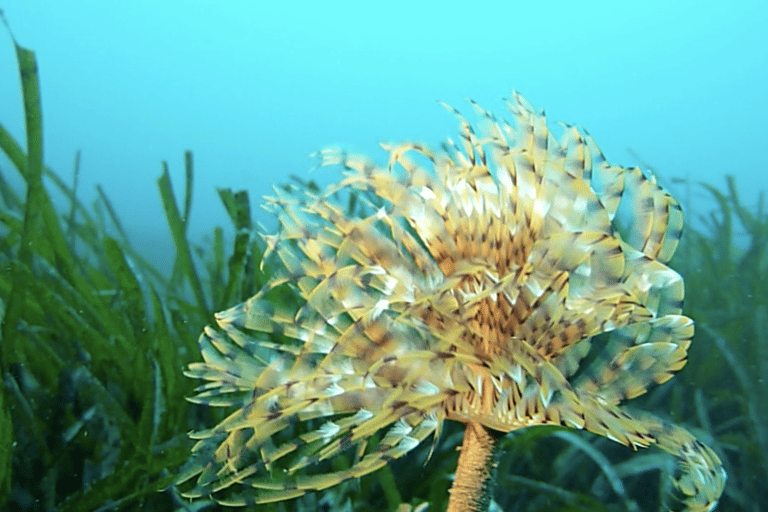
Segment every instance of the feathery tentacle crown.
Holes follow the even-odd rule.
[[[196,433],[195,456],[181,479],[198,478],[188,497],[212,495],[232,505],[288,499],[369,473],[409,451],[433,433],[437,437],[443,420],[474,421],[501,432],[545,423],[585,429],[635,448],[655,444],[678,458],[674,497],[690,510],[711,510],[722,491],[725,476],[717,456],[687,432],[649,415],[630,414],[619,407],[622,401],[644,393],[651,382],[662,383],[683,366],[693,331],[692,321],[681,314],[684,287],[680,276],[666,266],[680,239],[683,217],[678,203],[651,178],[637,169],[609,165],[588,133],[566,125],[559,141],[550,133],[545,118],[516,93],[508,104],[515,122],[510,124],[475,106],[481,120],[475,128],[460,115],[460,141],[447,140],[439,152],[415,143],[383,146],[390,156],[384,169],[367,158],[329,149],[321,153],[323,165],[344,166],[345,178],[320,196],[305,193],[271,198],[268,205],[281,221],[279,233],[266,237],[266,257],[278,258],[282,272],[249,301],[217,315],[219,330],[207,327],[199,342],[205,362],[190,365],[188,376],[204,380],[193,402],[239,408],[214,429]],[[289,285],[301,298],[298,310],[280,311],[264,298],[268,290]],[[595,334],[611,331],[595,362],[575,376]],[[357,452],[350,468],[334,470],[322,461],[349,449]],[[346,191],[367,202],[351,217],[335,198]],[[280,333],[295,343],[268,343],[263,333]]]

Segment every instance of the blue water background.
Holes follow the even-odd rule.
[[[171,244],[156,186],[161,160],[168,160],[178,195],[183,191],[183,151],[194,150],[196,177],[190,236],[196,240],[227,220],[214,189],[220,187],[247,188],[256,199],[293,173],[327,183],[338,177],[308,170],[316,163],[308,155],[326,146],[341,146],[383,157],[377,143],[412,139],[434,144],[456,133],[456,120],[436,102],[441,99],[470,114],[467,96],[492,110],[504,109],[500,99],[516,89],[551,119],[586,126],[612,163],[638,165],[630,149],[651,165],[696,216],[713,207],[703,190],[670,183],[673,178],[707,181],[724,188],[726,174],[736,175],[746,205],[756,206],[759,190],[767,188],[768,110],[768,0],[700,1],[403,2],[119,1],[69,1],[17,0],[0,2],[17,42],[37,53],[42,90],[46,164],[70,181],[75,150],[82,149],[79,194],[89,202],[95,197],[95,184],[102,184],[136,243],[157,254],[161,265]],[[0,121],[22,142],[24,135],[19,86],[12,44],[4,28],[0,32]],[[13,173],[3,160],[0,171]]]

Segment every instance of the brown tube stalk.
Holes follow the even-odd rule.
[[[495,456],[498,438],[503,434],[488,429],[479,423],[469,422],[466,426],[463,441],[453,484],[450,490],[450,495],[447,512],[478,512],[487,510],[491,497],[496,463]]]

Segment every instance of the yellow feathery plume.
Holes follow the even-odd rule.
[[[663,383],[684,365],[694,323],[681,314],[684,290],[681,276],[666,266],[680,240],[683,218],[679,204],[651,178],[637,169],[609,165],[589,134],[567,125],[558,141],[550,132],[545,118],[516,93],[507,103],[514,120],[511,124],[476,106],[481,120],[475,127],[460,116],[460,140],[449,140],[439,152],[415,143],[384,146],[390,157],[385,168],[364,157],[328,149],[321,153],[323,165],[344,167],[346,176],[320,196],[304,192],[271,197],[267,204],[281,222],[278,233],[267,237],[265,258],[274,258],[280,270],[263,290],[248,301],[217,315],[218,329],[206,328],[199,341],[204,362],[191,364],[186,375],[205,381],[192,401],[236,409],[223,422],[209,430],[195,433],[194,456],[179,481],[197,478],[187,497],[212,496],[225,504],[242,505],[288,499],[370,473],[413,449],[450,419],[468,424],[467,432],[509,431],[533,425],[558,425],[587,430],[637,449],[654,444],[677,457],[674,498],[690,511],[711,511],[723,490],[725,474],[715,453],[682,429],[654,417],[625,411],[620,402],[643,394],[651,383]],[[266,299],[267,291],[283,288],[301,297],[296,310],[282,311]],[[345,192],[365,202],[352,216],[338,202]],[[323,462],[343,452],[355,454],[346,470]],[[578,373],[582,360],[589,350],[600,351],[596,363]],[[279,334],[294,342],[267,343],[268,335]],[[595,348],[593,336],[608,332]]]

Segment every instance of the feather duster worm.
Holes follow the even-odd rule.
[[[210,430],[196,433],[195,455],[179,480],[197,479],[188,497],[213,496],[226,504],[241,505],[288,499],[370,473],[413,449],[430,435],[437,436],[445,419],[505,432],[533,425],[558,425],[587,430],[637,449],[654,444],[677,457],[673,497],[690,511],[712,510],[722,492],[725,476],[718,457],[686,431],[650,415],[626,412],[620,402],[643,394],[651,383],[663,383],[684,365],[694,323],[681,314],[684,290],[681,277],[665,265],[676,249],[684,222],[680,207],[670,195],[638,169],[610,165],[587,133],[566,125],[559,141],[550,133],[545,118],[516,93],[507,103],[514,120],[511,124],[476,106],[481,121],[474,127],[460,115],[460,141],[448,140],[438,152],[414,143],[383,147],[390,155],[384,168],[365,158],[330,149],[321,153],[323,165],[344,166],[346,177],[319,196],[305,192],[271,197],[267,204],[280,220],[279,233],[267,236],[265,258],[277,258],[280,271],[253,299],[217,315],[218,329],[206,328],[199,341],[204,362],[191,364],[186,375],[203,381],[193,402],[237,408],[228,418]],[[286,285],[301,297],[297,310],[281,311],[266,299],[267,292]],[[345,191],[367,202],[351,217],[335,198]],[[579,369],[596,335],[607,332],[590,367]],[[321,462],[349,450],[357,456],[343,469]],[[267,333],[282,335],[294,342],[270,344]]]

